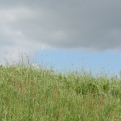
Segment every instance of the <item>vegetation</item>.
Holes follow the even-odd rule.
[[[0,121],[121,121],[121,80],[113,77],[107,78],[109,77],[103,76],[93,77],[90,73],[84,72],[76,74],[72,72],[65,74],[60,73],[58,74],[51,70],[47,70],[46,68],[41,68],[37,69],[30,66],[25,67],[23,64],[19,64],[15,66],[1,66],[0,69]]]

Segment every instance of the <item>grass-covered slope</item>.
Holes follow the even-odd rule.
[[[97,78],[85,73],[83,74],[81,73],[77,75],[73,73],[69,73],[65,75],[60,73],[61,74],[55,74],[53,71],[40,68],[41,69],[33,69],[31,66],[26,68],[21,66],[10,66],[6,67],[0,67],[0,121],[121,121],[121,80],[114,78],[107,78],[101,76]]]

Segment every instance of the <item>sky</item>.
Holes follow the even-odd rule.
[[[6,59],[9,62],[13,61],[18,62],[21,52],[29,56],[30,60],[36,58],[36,62],[32,62],[35,64],[42,63],[52,64],[56,70],[68,68],[74,69],[83,67],[88,70],[90,69],[94,72],[102,70],[108,73],[114,73],[118,75],[121,68],[121,15],[120,17],[121,9],[121,0],[45,0],[23,0],[19,1],[13,0],[1,0],[0,3],[0,64],[4,64]]]

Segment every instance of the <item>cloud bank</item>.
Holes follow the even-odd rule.
[[[69,0],[60,0],[62,1],[56,0],[45,0],[47,1],[39,0],[34,1],[30,0],[25,0],[17,1],[13,0],[9,1],[10,0],[5,0],[1,2],[0,7],[0,53],[1,57],[4,56],[4,52],[7,51],[16,55],[18,48],[26,53],[30,52],[31,53],[38,51],[42,49],[79,49],[81,48],[87,50],[100,51],[104,51],[109,49],[114,50],[120,50],[121,48],[121,15],[120,17],[121,9],[121,0],[82,0],[75,0],[77,1]]]

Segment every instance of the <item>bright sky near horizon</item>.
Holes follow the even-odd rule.
[[[37,62],[40,63],[43,59],[44,63],[50,63],[55,66],[56,69],[63,68],[62,70],[65,70],[65,67],[73,69],[77,67],[78,68],[83,66],[87,69],[90,69],[94,72],[99,69],[100,70],[102,69],[110,73],[116,73],[118,76],[121,69],[121,15],[121,0],[33,0],[23,0],[19,1],[13,0],[1,0],[0,5],[0,64],[4,64],[4,58],[10,62],[11,60],[18,61],[19,53],[23,52],[31,58],[35,58],[35,52],[37,56]]]

